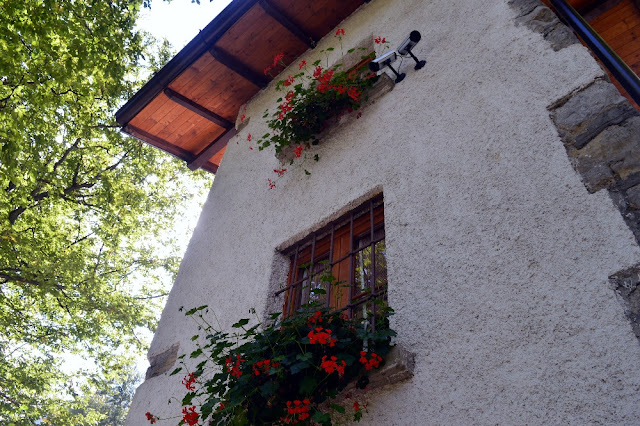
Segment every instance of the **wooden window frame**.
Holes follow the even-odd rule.
[[[357,308],[368,302],[372,302],[377,299],[386,301],[387,293],[386,260],[384,256],[384,243],[385,239],[383,194],[379,194],[321,229],[312,233],[297,243],[282,252],[291,259],[286,287],[276,292],[276,296],[285,292],[283,313],[287,316],[294,315],[306,301],[304,293],[312,286],[314,278],[331,267],[331,273],[339,282],[330,286],[325,286],[324,305],[329,308],[346,311],[349,317],[353,317]],[[355,275],[357,268],[356,261],[362,253],[372,256],[366,273],[359,281]],[[376,316],[377,303],[370,303],[372,317]],[[375,270],[380,269],[384,260],[384,272]],[[365,270],[359,269],[363,275]],[[356,246],[357,241],[363,242]]]

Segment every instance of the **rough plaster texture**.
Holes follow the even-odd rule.
[[[384,191],[390,305],[397,311],[392,323],[404,348],[416,354],[413,379],[369,393],[365,424],[403,425],[408,424],[637,424],[640,417],[640,347],[607,277],[640,262],[640,250],[606,192],[589,193],[573,169],[546,107],[603,75],[585,48],[575,44],[555,51],[541,34],[515,24],[517,13],[503,0],[404,0],[400,2],[372,0],[340,25],[346,30],[345,45],[375,31],[398,43],[414,28],[424,36],[414,53],[428,61],[425,69],[415,72],[409,60],[402,66],[408,77],[364,112],[361,118],[331,131],[315,149],[321,161],[304,164],[312,176],[293,166],[270,192],[266,182],[278,162],[270,152],[249,151],[246,134],[262,135],[267,128],[259,117],[277,99],[272,86],[248,103],[246,115],[253,119],[229,145],[165,309],[149,353],[150,359],[180,342],[180,354],[190,350],[193,326],[177,308],[208,303],[227,327],[255,307],[263,315],[268,306],[276,306],[269,293],[286,278],[287,261],[277,251],[376,191]],[[179,415],[179,403],[166,404],[171,397],[182,398],[181,378],[164,374],[145,380],[136,393],[127,424],[144,425],[146,410],[163,417]],[[331,36],[320,42],[320,49],[336,42]],[[303,56],[309,62],[316,58],[313,51]]]

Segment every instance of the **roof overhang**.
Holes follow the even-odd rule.
[[[263,73],[264,68],[272,63],[273,55],[284,52],[284,63],[288,65],[333,29],[367,0],[234,0],[127,102],[116,114],[116,119],[126,133],[183,159],[191,170],[201,168],[216,173],[227,143],[235,134],[235,121],[240,107],[271,82],[272,77]],[[280,66],[274,75],[285,68]]]

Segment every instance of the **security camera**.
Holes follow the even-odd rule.
[[[417,44],[421,39],[421,34],[417,31],[413,30],[410,34],[408,38],[401,44],[397,50],[399,54],[404,56],[409,55],[413,58],[416,63],[415,69],[417,70],[422,68],[426,64],[426,60],[419,61],[417,57],[412,53],[412,50]]]
[[[408,38],[401,44],[397,51],[401,55],[407,55],[417,44],[421,39],[421,34],[417,31],[413,30],[410,34]]]
[[[386,67],[397,60],[397,51],[390,51],[374,59],[369,63],[369,67],[372,72],[377,72]]]
[[[369,63],[369,67],[372,72],[377,72],[386,67],[388,67],[396,76],[395,82],[398,83],[402,81],[405,78],[406,74],[400,74],[390,65],[397,60],[397,52],[392,50],[374,59]]]

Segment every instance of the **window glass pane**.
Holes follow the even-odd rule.
[[[301,277],[307,278],[301,283],[301,305],[311,302],[317,302],[323,305],[326,303],[326,289],[325,283],[322,282],[322,276],[325,275],[328,265],[324,262],[319,262],[305,268]],[[309,277],[310,270],[312,271],[310,280]]]
[[[386,287],[387,283],[387,273],[386,252],[385,243],[384,239],[375,244],[375,271],[376,291],[380,291],[381,289]]]
[[[363,293],[370,292],[372,273],[373,273],[371,259],[371,247],[367,246],[355,254],[355,273],[354,294],[354,298],[356,298]]]

